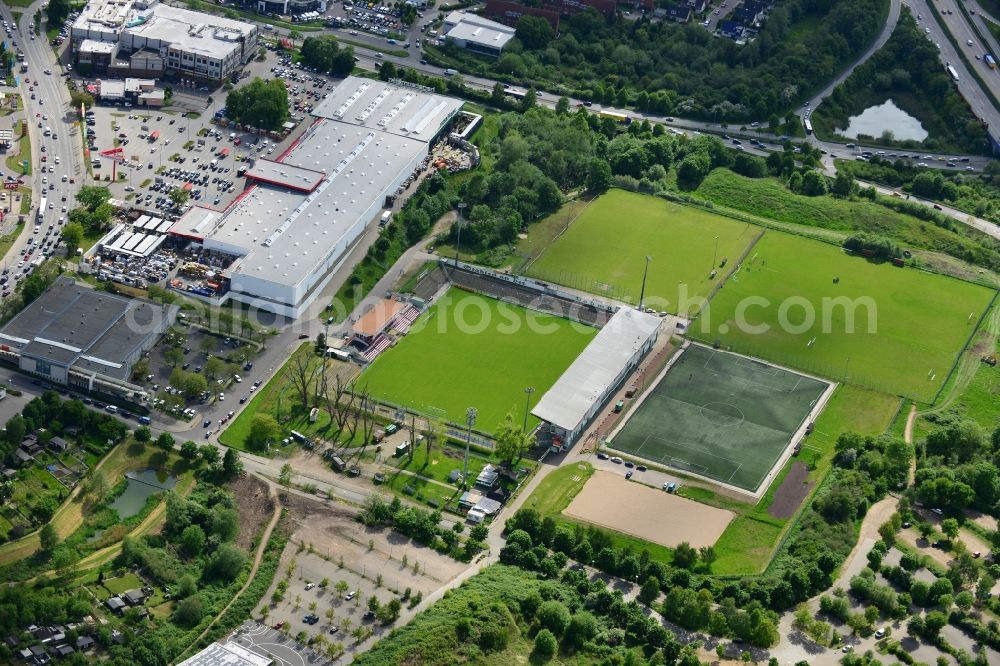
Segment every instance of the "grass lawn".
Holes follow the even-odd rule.
[[[789,461],[757,505],[753,507],[735,508],[740,514],[730,524],[715,545],[717,557],[711,568],[715,575],[746,575],[760,573],[767,565],[779,541],[791,521],[775,518],[768,513],[775,492],[780,486],[790,467],[798,461],[805,462],[810,468],[810,480],[816,487],[829,471],[836,439],[841,433],[851,431],[863,434],[875,434],[883,432],[889,427],[900,405],[900,398],[850,385],[842,384],[837,389],[816,421],[813,433],[805,439],[802,453]],[[682,494],[689,497],[696,488],[682,488]],[[802,506],[809,502],[807,497]]]
[[[733,275],[688,333],[707,342],[719,341],[728,348],[828,377],[931,403],[994,294],[991,290],[951,278],[875,263],[846,254],[842,249],[778,232],[768,232],[756,246],[749,260]],[[847,305],[837,301],[850,299]]]
[[[730,268],[760,230],[754,226],[716,215],[707,211],[668,202],[658,198],[615,189],[594,200],[570,225],[526,270],[527,274],[588,292],[615,297],[635,304],[639,299],[646,257],[650,257],[645,300],[655,309],[692,314],[698,307],[688,299],[706,297],[722,275],[712,279],[709,273],[727,258]]]
[[[828,196],[810,197],[792,193],[779,180],[771,178],[750,179],[723,168],[712,170],[695,192],[714,203],[802,229],[803,233],[821,230],[827,235],[837,232],[848,235],[856,231],[869,231],[890,237],[908,246],[920,247],[954,256],[980,256],[986,251],[982,242],[986,238],[983,234],[959,224],[952,231],[898,212],[872,201],[849,201]]]
[[[535,402],[549,388],[596,334],[597,330],[557,317],[536,313],[483,296],[452,289],[416,321],[410,332],[393,347],[382,354],[360,377],[359,386],[367,386],[374,398],[413,409],[424,414],[436,415],[455,423],[465,423],[467,407],[478,408],[477,429],[490,433],[510,411],[519,423],[523,418],[525,401],[524,387],[536,388]],[[529,416],[529,425],[538,422]]]
[[[122,576],[114,578],[104,578],[103,586],[111,596],[116,595],[129,590],[140,588],[143,584],[137,575],[130,571]]]

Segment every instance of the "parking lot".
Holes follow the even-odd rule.
[[[295,521],[294,533],[282,556],[279,574],[254,614],[259,617],[265,606],[268,611],[267,623],[295,636],[303,630],[309,637],[321,634],[329,641],[342,643],[348,650],[355,640],[350,634],[359,626],[367,627],[377,634],[391,630],[366,615],[368,599],[374,595],[383,604],[397,597],[407,609],[406,590],[410,600],[418,595],[425,596],[456,576],[464,569],[464,565],[387,529],[367,528],[355,521],[355,510],[342,505],[317,501],[292,494],[285,501]],[[285,577],[290,565],[293,569],[283,600],[275,604],[270,600],[277,585]],[[304,621],[310,614],[319,618],[313,623]],[[320,585],[324,578],[329,580],[325,587]]]
[[[316,663],[328,663],[327,659],[306,646],[300,644],[292,638],[286,636],[282,632],[253,621],[247,621],[241,626],[230,640],[263,656],[268,656],[275,660],[281,666],[304,666]]]
[[[148,374],[139,381],[153,394],[150,407],[184,420],[189,420],[197,416],[200,404],[233,402],[232,409],[216,422],[204,420],[202,425],[206,430],[206,438],[217,432],[234,415],[237,405],[246,403],[263,381],[254,377],[253,360],[256,354],[255,348],[234,338],[214,335],[191,327],[179,326],[165,335],[163,339],[148,355]],[[206,391],[196,395],[185,395],[182,388],[171,385],[176,370],[201,375],[206,379]],[[213,357],[222,361],[209,361]]]

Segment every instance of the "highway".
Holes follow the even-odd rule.
[[[957,84],[959,91],[968,102],[974,114],[989,124],[991,136],[996,136],[1000,129],[1000,109],[995,108],[986,94],[971,74],[963,59],[933,16],[929,0],[908,0],[915,17],[922,16],[918,23],[929,39],[939,47],[941,66],[949,64],[955,69],[959,77]],[[956,29],[959,33],[953,33],[957,41],[964,45],[971,34],[966,23],[964,33],[961,29],[965,19],[954,4],[955,0],[938,0],[939,9],[951,8],[954,13],[949,15],[941,14],[949,31]],[[970,49],[969,61],[976,64]]]
[[[983,54],[994,51],[979,38],[979,34],[989,35],[989,32],[984,25],[979,25],[977,33],[965,12],[956,0],[938,0],[935,4],[948,30],[955,38],[969,63],[976,68],[978,73],[995,98],[1000,99],[1000,76],[995,70],[991,70],[982,59]]]

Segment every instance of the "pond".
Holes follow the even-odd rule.
[[[176,484],[177,478],[164,470],[147,469],[126,473],[127,485],[124,491],[110,504],[110,508],[117,511],[120,519],[125,520],[139,513],[142,509],[147,499],[155,493],[172,489]]]
[[[860,115],[849,117],[847,129],[838,129],[834,130],[840,135],[855,139],[862,135],[878,138],[882,136],[884,132],[890,131],[896,140],[909,140],[922,141],[927,138],[928,133],[922,126],[919,120],[910,115],[895,105],[890,99],[880,105],[874,106],[865,109]]]

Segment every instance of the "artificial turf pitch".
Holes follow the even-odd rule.
[[[929,403],[946,380],[955,361],[993,298],[994,290],[941,275],[874,262],[847,253],[839,247],[769,230],[690,327],[689,336],[711,343],[719,341],[725,348],[818,375]]]
[[[646,257],[650,258],[644,301],[649,306],[672,313],[691,314],[699,307],[696,299],[707,297],[712,288],[760,231],[759,227],[740,222],[697,208],[675,204],[656,197],[612,189],[589,204],[576,220],[526,269],[528,275],[589,292],[636,303],[640,293]],[[711,273],[725,258],[729,265],[712,278]]]
[[[756,492],[797,430],[828,386],[825,382],[795,373],[749,358],[718,351],[698,345],[690,345],[680,356],[634,411],[608,446],[636,456],[750,491]]]
[[[478,411],[475,428],[491,433],[508,412],[512,412],[518,425],[522,423],[526,401],[525,388],[533,386],[532,405],[544,394],[593,338],[598,330],[558,317],[542,314],[480,295],[453,288],[415,322],[409,333],[394,347],[382,353],[357,381],[359,388],[366,385],[372,397],[458,424],[465,424],[467,407],[475,407]],[[529,415],[529,426],[539,422]]]

